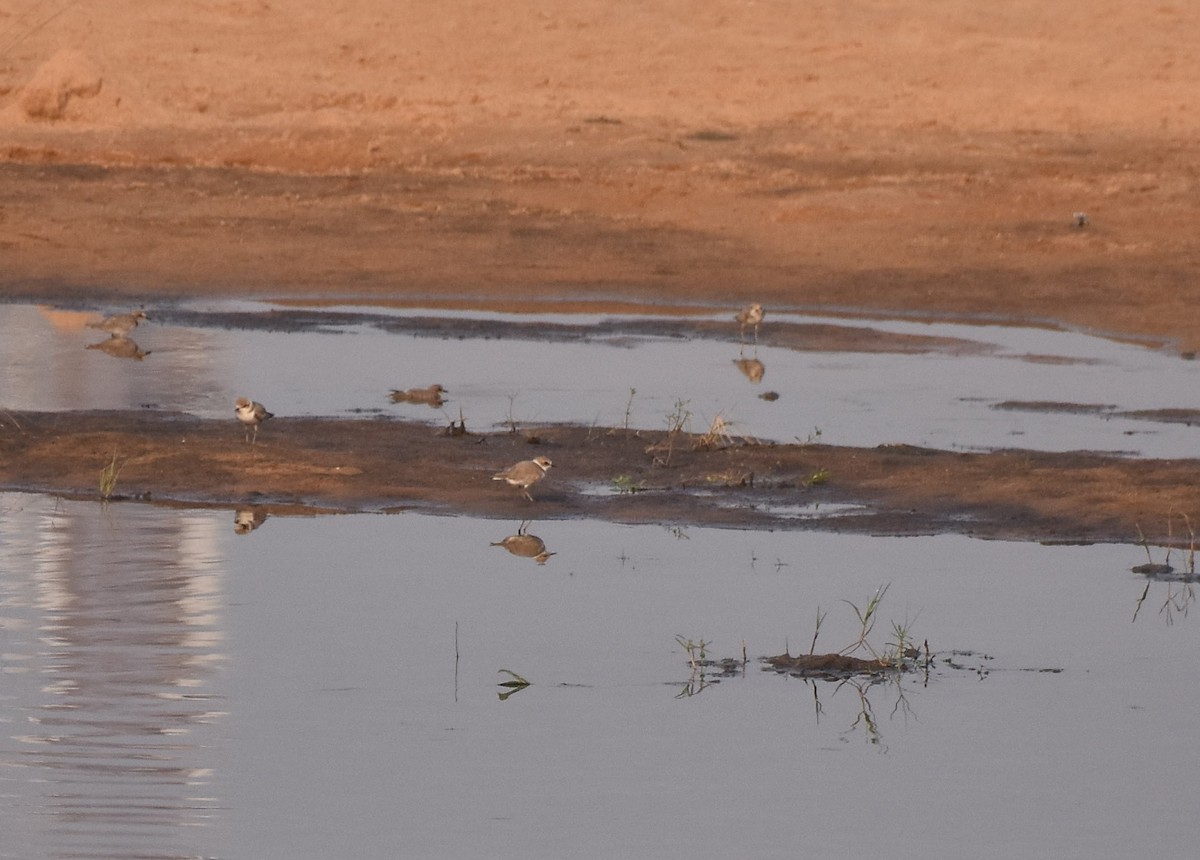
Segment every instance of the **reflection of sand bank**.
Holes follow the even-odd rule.
[[[217,518],[121,505],[105,507],[44,502],[54,511],[35,510],[27,498],[0,521],[0,561],[23,593],[10,603],[27,608],[29,624],[12,627],[5,648],[43,679],[39,692],[32,694],[26,706],[40,706],[25,735],[15,737],[14,756],[40,787],[25,794],[38,795],[51,842],[65,856],[92,857],[116,846],[123,856],[193,856],[196,852],[196,825],[210,823],[217,804],[209,785],[213,771],[199,727],[216,719],[212,667],[222,660],[224,591],[215,546]]]
[[[38,313],[45,319],[57,330],[63,332],[83,331],[89,324],[100,318],[93,312],[66,310],[40,304],[37,308]]]

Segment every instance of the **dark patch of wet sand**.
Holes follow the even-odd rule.
[[[1114,405],[1106,404],[1085,404],[1055,401],[1022,401],[1008,400],[993,404],[993,408],[1000,410],[1033,412],[1051,414],[1094,415],[1106,418],[1121,418],[1169,424],[1179,424],[1190,426],[1200,423],[1200,409],[1180,408],[1165,408],[1150,410],[1122,410]]]
[[[1194,491],[1198,460],[1136,460],[1089,452],[1051,453],[1009,450],[986,453],[957,453],[903,446],[851,448],[820,445],[731,443],[711,448],[697,447],[698,437],[556,425],[509,433],[450,435],[429,426],[383,419],[276,418],[263,428],[257,445],[247,445],[237,422],[199,419],[184,413],[130,412],[0,413],[0,488],[99,499],[99,472],[115,458],[120,468],[117,496],[158,502],[237,508],[255,504],[271,514],[419,510],[510,519],[595,518],[616,521],[748,528],[817,529],[891,535],[957,533],[982,537],[1057,542],[1134,541],[1140,528],[1152,541],[1166,536],[1170,520],[1185,515],[1200,522],[1200,495]],[[533,503],[491,476],[498,468],[538,455],[550,456],[555,465],[548,478],[535,488]],[[638,492],[618,492],[616,477]],[[827,480],[811,482],[819,471]]]

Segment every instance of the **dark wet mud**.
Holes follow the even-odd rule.
[[[1124,410],[1110,404],[1089,404],[1049,401],[1010,401],[993,404],[993,408],[1001,410],[1035,412],[1047,414],[1093,415],[1108,418],[1122,418],[1169,424],[1192,426],[1200,424],[1200,409],[1178,408],[1169,408],[1150,410]]]
[[[257,444],[247,444],[237,421],[208,420],[181,413],[123,412],[0,413],[0,489],[100,498],[100,471],[114,463],[119,471],[114,498],[257,509],[263,514],[419,510],[514,519],[594,518],[618,522],[688,524],[760,529],[816,529],[890,535],[957,533],[985,537],[1055,542],[1134,541],[1140,530],[1152,540],[1163,539],[1178,516],[1200,523],[1200,498],[1193,488],[1200,460],[1135,460],[1099,453],[1010,451],[959,453],[904,446],[861,448],[799,444],[763,444],[733,436],[715,439],[689,434],[553,425],[514,433],[475,433],[470,427],[440,428],[385,419],[275,418],[263,427]],[[490,479],[499,468],[542,454],[555,465],[527,501],[518,490]]]

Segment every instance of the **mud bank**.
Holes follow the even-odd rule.
[[[99,498],[99,473],[115,460],[119,470],[116,498],[237,508],[258,507],[269,513],[429,510],[518,520],[587,517],[616,521],[768,529],[819,529],[880,534],[962,533],[981,537],[1060,542],[1136,541],[1139,527],[1152,540],[1165,539],[1170,522],[1184,515],[1200,522],[1193,480],[1200,463],[1194,460],[1134,460],[1096,454],[1015,451],[955,453],[901,446],[864,449],[817,445],[768,445],[727,438],[705,445],[702,437],[611,429],[555,426],[501,434],[453,434],[424,425],[387,420],[276,418],[264,426],[257,445],[246,444],[238,424],[161,412],[7,413],[0,415],[0,488]],[[515,461],[544,455],[555,464],[530,501],[490,475]]]

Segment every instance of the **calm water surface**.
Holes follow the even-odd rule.
[[[388,331],[385,324],[406,314],[375,309],[341,309],[372,313],[379,323],[331,324],[323,331],[281,332],[176,324],[168,307],[134,333],[144,359],[115,358],[91,346],[104,345],[106,336],[84,324],[97,313],[0,303],[0,410],[158,408],[231,419],[235,397],[249,395],[280,415],[386,415],[444,425],[462,415],[472,430],[491,430],[513,420],[523,426],[557,422],[663,429],[679,410],[691,413],[690,430],[703,433],[719,414],[736,434],[786,442],[816,438],[831,444],[861,446],[902,443],[949,449],[1099,450],[1157,457],[1191,457],[1198,448],[1196,428],[1121,416],[1119,412],[1193,407],[1200,399],[1195,364],[1169,352],[1078,333],[997,325],[936,324],[773,314],[770,320],[956,339],[968,352],[834,353],[740,344],[729,314],[729,339],[598,335],[546,342],[529,338],[546,327],[598,325],[603,318],[580,315],[513,316],[412,311],[426,317],[483,317],[513,324],[505,337],[441,337]],[[388,391],[436,384],[451,391],[444,410],[390,402]],[[264,312],[270,305],[228,303],[175,309],[178,319],[210,319],[183,311]],[[1074,413],[997,409],[1004,402],[1061,402],[1095,409]],[[761,381],[751,382],[736,362],[754,358],[765,368]],[[769,390],[780,396],[769,403],[758,396]]]
[[[1131,546],[1055,547],[949,537],[897,538],[627,526],[585,521],[531,523],[553,555],[542,565],[490,544],[518,531],[519,523],[406,514],[270,519],[236,534],[234,513],[60,501],[46,496],[3,494],[0,511],[0,858],[592,857],[685,858],[723,856],[1075,857],[1188,856],[1196,849],[1195,805],[1198,619],[1186,616],[1190,585],[1155,581],[1135,617],[1147,580],[1128,571],[1146,555]],[[765,672],[752,660],[742,676],[694,676],[675,635],[706,640],[717,658],[807,651],[818,611],[827,611],[817,650],[836,650],[854,638],[853,610],[890,583],[873,641],[886,644],[892,620],[905,623],[940,656],[932,672],[870,686],[796,680]],[[502,668],[520,673],[533,684],[501,701]]]

